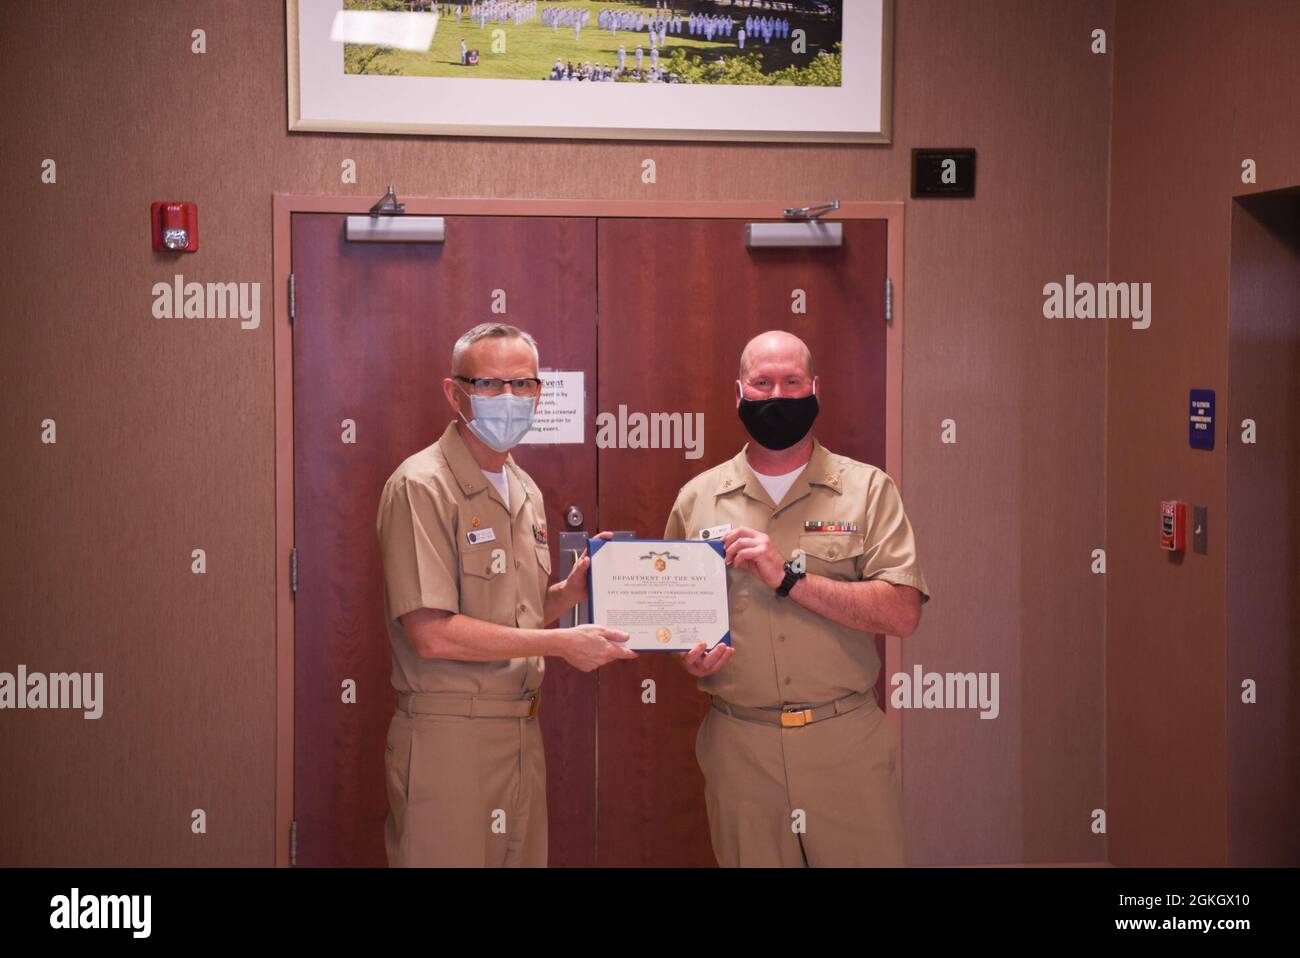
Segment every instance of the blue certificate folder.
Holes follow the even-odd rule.
[[[600,549],[611,542],[631,542],[644,543],[651,546],[669,544],[685,544],[691,547],[709,547],[725,560],[725,549],[720,541],[691,540],[639,539],[620,538],[611,540],[598,538],[588,538],[587,543],[587,554],[593,558]],[[593,586],[591,572],[591,567],[588,569],[588,622],[594,621],[594,613],[592,596]],[[718,643],[732,645],[729,629],[715,642],[709,644],[707,649],[712,650]],[[683,653],[683,649],[660,649],[640,648],[638,652],[656,652]],[[730,611],[728,607],[728,619],[730,619]]]

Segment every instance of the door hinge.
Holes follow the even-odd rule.
[[[294,273],[289,273],[289,320],[292,326],[296,318],[296,278]]]
[[[893,287],[892,278],[887,277],[885,285],[885,300],[884,304],[885,320],[887,324],[892,324],[893,318]]]
[[[291,820],[289,835],[289,863],[291,867],[296,866],[297,844],[297,825],[296,820]]]
[[[290,566],[289,571],[291,592],[296,594],[298,581],[298,560],[296,547],[292,547],[290,555]]]

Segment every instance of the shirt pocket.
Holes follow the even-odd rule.
[[[500,556],[499,567],[508,571],[509,555],[504,546],[494,541],[477,547],[461,549],[459,557],[460,567],[460,613],[487,621],[513,625],[513,619],[509,616],[513,611],[512,599],[506,598],[503,606],[494,600],[500,589],[497,580],[509,580],[507,571],[493,572],[494,556]]]
[[[858,580],[859,569],[865,550],[865,537],[860,533],[837,533],[806,533],[799,537],[799,547],[807,557],[807,572],[841,580]]]
[[[536,547],[537,560],[543,573],[542,579],[544,584],[548,582],[551,573],[552,565],[551,557],[548,545],[537,544]]]
[[[728,589],[728,598],[730,615],[735,616],[745,611],[751,603],[751,589],[755,587],[756,580],[749,572],[739,572],[730,566],[726,570]],[[759,582],[758,588],[767,588]]]

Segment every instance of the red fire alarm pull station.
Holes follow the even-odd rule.
[[[198,250],[197,231],[197,207],[195,203],[184,201],[165,201],[151,203],[152,235],[152,244],[155,251],[193,252]]]
[[[1161,523],[1160,542],[1161,548],[1168,551],[1177,552],[1186,551],[1187,508],[1186,503],[1179,501],[1161,501]]]

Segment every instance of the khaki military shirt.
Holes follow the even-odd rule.
[[[399,616],[417,609],[445,610],[510,627],[539,628],[544,625],[544,604],[551,568],[542,495],[531,478],[508,457],[506,467],[510,506],[509,511],[474,459],[452,421],[436,442],[406,459],[386,481],[378,508],[377,529],[384,564],[386,624],[392,647],[392,685],[399,691],[513,696],[537,690],[543,677],[543,658],[535,656],[488,662],[420,658],[405,633]]]
[[[928,602],[929,590],[919,566],[913,532],[894,482],[883,470],[828,451],[815,440],[812,457],[777,508],[748,465],[745,447],[736,457],[692,479],[679,493],[663,535],[670,539],[698,539],[701,531],[729,523],[733,530],[743,526],[768,534],[776,550],[789,560],[797,547],[805,552],[807,573],[848,581],[876,579],[917,588]],[[727,666],[699,681],[699,688],[739,706],[758,707],[825,703],[875,686],[881,665],[872,636],[813,613],[788,596],[780,597],[749,570],[727,570],[732,641],[736,651]]]

